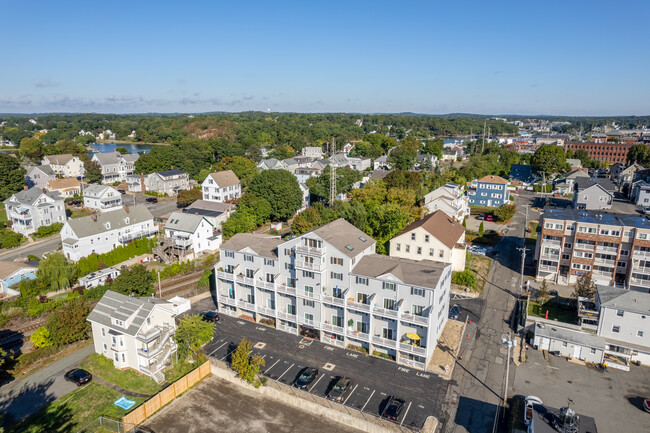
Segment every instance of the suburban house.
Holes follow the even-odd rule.
[[[108,280],[113,280],[120,275],[120,270],[114,267],[108,267],[89,274],[83,277],[79,278],[79,284],[87,289],[90,288],[95,287],[106,284]]]
[[[24,280],[32,280],[36,278],[37,267],[27,263],[12,261],[0,261],[0,298],[6,296],[16,296],[21,293],[16,290],[9,289],[10,287]]]
[[[86,208],[103,212],[107,212],[121,209],[122,205],[122,195],[117,190],[110,186],[106,185],[90,184],[84,189],[83,194],[84,205]]]
[[[650,261],[645,262],[650,253],[650,221],[640,215],[588,211],[573,209],[546,209],[540,220],[541,231],[538,235],[534,258],[537,262],[537,280],[547,279],[562,285],[574,284],[580,276],[590,272],[594,283],[646,292],[650,292]]]
[[[650,207],[650,184],[642,180],[640,180],[633,183],[630,192],[630,198],[636,205],[646,207]]]
[[[202,184],[203,200],[222,202],[237,200],[241,195],[241,185],[239,180],[232,170],[227,170],[209,174],[203,182]]]
[[[180,191],[190,189],[189,174],[181,170],[174,169],[151,173],[145,181],[146,190],[170,196],[176,195]]]
[[[102,177],[102,183],[112,183],[118,181],[125,181],[127,176],[134,173],[135,167],[135,162],[139,159],[139,154],[127,154],[123,155],[119,152],[115,151],[114,152],[96,153],[91,160],[98,163],[101,169]]]
[[[179,258],[188,258],[192,253],[195,255],[207,250],[211,251],[218,249],[221,242],[221,234],[214,235],[214,227],[205,217],[189,213],[173,212],[169,217],[164,226],[166,240],[170,247],[176,248],[173,255]]]
[[[125,245],[136,239],[150,237],[158,233],[158,226],[154,224],[153,217],[145,205],[138,205],[131,207],[125,206],[116,210],[69,220],[65,223],[61,231],[61,236],[64,255],[69,259],[75,261],[95,253],[100,254],[108,252],[119,246]]]
[[[388,157],[386,154],[375,159],[373,163],[373,169],[376,170],[390,170],[391,168],[389,163],[388,162]]]
[[[44,189],[36,188],[33,188],[13,194],[4,201],[7,219],[12,221],[12,230],[26,236],[37,231],[40,226],[48,226],[55,223],[62,223],[66,221],[65,205],[64,200],[58,193],[50,192]]]
[[[84,165],[78,156],[74,156],[70,154],[63,154],[59,155],[48,155],[44,157],[41,163],[43,165],[49,165],[55,174],[64,177],[81,177],[84,173]]]
[[[431,214],[439,210],[461,222],[470,215],[469,202],[468,196],[464,195],[463,187],[452,183],[448,183],[425,195],[424,200],[424,204]]]
[[[620,171],[616,177],[611,175],[612,179],[615,179],[617,186],[621,187],[627,184],[631,184],[634,180],[634,176],[637,171],[644,170],[644,168],[637,163],[634,163]]]
[[[596,364],[600,364],[603,362],[606,344],[603,338],[592,333],[584,332],[578,329],[563,326],[559,323],[548,324],[538,320],[534,326],[534,336],[533,347],[539,350],[544,350],[555,353],[567,358],[575,359]]]
[[[430,170],[435,168],[438,164],[438,160],[437,156],[423,153],[418,153],[416,161],[416,168],[421,170],[426,169]]]
[[[285,167],[284,169],[289,172],[294,173],[296,169],[300,168],[300,163],[294,158],[287,158],[282,161],[282,162]]]
[[[256,321],[272,319],[276,328],[293,334],[310,336],[328,344],[344,348],[351,345],[365,348],[371,354],[380,353],[389,356],[399,364],[425,370],[448,317],[451,266],[424,260],[418,261],[375,254],[375,241],[342,218],[286,241],[278,237],[259,234],[239,233],[220,246],[220,262],[216,265],[218,306],[220,311],[237,317],[244,316]]]
[[[358,171],[364,171],[372,167],[372,159],[365,157],[346,157],[346,165],[352,169]]]
[[[316,158],[317,159],[322,158],[323,152],[323,151],[322,147],[304,147],[301,152],[302,155],[305,156],[312,158]]]
[[[64,199],[77,195],[81,195],[81,184],[77,178],[62,178],[48,181],[47,184],[46,189],[51,192],[55,192],[60,194]]]
[[[572,169],[579,169],[583,168],[582,165],[582,161],[579,159],[567,159],[566,161]]]
[[[462,149],[453,148],[451,149],[443,149],[443,152],[442,161],[449,161],[454,162],[462,158],[463,154]]]
[[[299,186],[302,193],[302,205],[298,212],[302,211],[306,209],[310,206],[311,203],[310,198],[310,191],[308,187],[303,183],[299,183]]]
[[[473,181],[471,182],[471,186],[468,190],[469,205],[476,206],[496,207],[510,203],[509,194],[507,190],[508,181],[500,176],[489,175]]]
[[[235,209],[235,205],[230,203],[222,203],[204,200],[198,200],[181,210],[182,212],[201,216],[207,219],[211,223],[215,230],[221,230],[222,225],[230,216]]]
[[[589,178],[589,174],[584,171],[579,169],[575,169],[569,173],[562,179],[558,180],[554,185],[554,188],[560,195],[573,194],[575,185],[576,179],[581,178]]]
[[[535,179],[532,170],[532,166],[528,165],[517,164],[513,164],[510,172],[509,179],[512,181],[517,181],[521,182],[525,184],[532,184]]]
[[[311,177],[317,177],[322,175],[322,170],[315,168],[309,168],[311,167],[306,168],[300,167],[302,168],[297,168],[293,174],[297,179],[299,183],[305,183]]]
[[[95,352],[112,360],[115,367],[119,369],[129,368],[151,377],[159,384],[164,382],[164,375],[162,371],[168,362],[170,362],[177,349],[174,337],[176,328],[175,313],[171,302],[152,297],[135,297],[123,295],[109,290],[102,297],[87,319],[91,324]]]
[[[390,240],[390,249],[389,256],[394,257],[400,257],[415,260],[429,260],[445,264],[452,264],[452,271],[461,271],[465,270],[466,255],[465,230],[461,223],[441,210],[432,213],[412,223]]]
[[[38,165],[36,166],[30,166],[26,167],[26,175],[25,173],[26,184],[28,188],[36,187],[39,188],[43,188],[47,187],[47,182],[56,179],[56,175],[50,165]]]
[[[274,158],[269,158],[271,159],[265,159],[261,160],[258,164],[258,169],[261,171],[269,169],[287,169],[285,162]]]
[[[581,177],[576,179],[574,184],[573,209],[592,210],[611,209],[613,200],[615,187],[609,179],[593,178],[585,178]]]

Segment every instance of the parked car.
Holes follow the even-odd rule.
[[[82,202],[81,200],[72,200],[68,202],[68,205],[73,206],[79,206],[83,203]]]
[[[643,207],[642,211],[644,215],[648,216],[649,214],[650,216],[650,207]]]
[[[339,377],[330,391],[327,396],[328,399],[333,400],[337,402],[343,402],[345,398],[351,390],[353,381],[350,378],[342,376],[344,377]]]
[[[467,248],[467,251],[471,254],[485,256],[487,252],[486,248],[475,245],[472,245]]]
[[[486,215],[485,217],[485,221],[492,222],[490,221],[494,221],[494,217],[491,215]]]
[[[157,203],[158,201],[156,197],[148,197],[146,200],[147,202],[152,203]]]
[[[402,410],[405,403],[406,402],[402,399],[394,396],[390,396],[387,404],[382,414],[382,417],[387,418],[393,421],[396,421],[400,414]]]
[[[68,371],[64,376],[65,380],[75,383],[80,386],[89,382],[92,380],[92,375],[88,372],[82,369],[76,369]]]
[[[650,399],[645,399],[644,398],[643,407],[645,411],[650,413]]]
[[[485,218],[483,214],[480,214],[476,216],[476,219],[479,220],[484,220],[484,218]]]
[[[217,323],[220,319],[219,315],[215,312],[213,311],[209,311],[201,314],[202,320],[204,321]]]
[[[308,367],[303,370],[298,378],[294,384],[294,386],[300,389],[306,390],[308,386],[312,383],[318,374],[319,370],[315,368]]]
[[[126,194],[126,191],[122,189],[118,189],[117,191],[121,194]]]
[[[449,311],[449,318],[452,319],[457,320],[461,311],[461,307],[459,305],[455,305],[451,307]]]

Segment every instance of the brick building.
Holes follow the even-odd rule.
[[[604,143],[584,142],[567,142],[566,145],[567,149],[571,149],[574,153],[579,150],[585,150],[591,159],[603,162],[608,161],[610,164],[621,163],[625,164],[627,160],[627,155],[631,145],[629,144]]]

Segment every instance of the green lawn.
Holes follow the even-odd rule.
[[[186,362],[176,364],[164,371],[166,380],[170,383],[175,381],[179,379],[187,374],[196,368],[206,360],[202,359],[202,360],[194,363],[190,363]]]
[[[552,301],[548,301],[542,304],[536,301],[529,301],[528,313],[529,315],[538,317],[545,318],[547,310],[548,312],[548,319],[573,324],[577,324],[577,312],[575,308],[559,304]]]
[[[489,272],[492,261],[490,258],[483,256],[476,255],[467,253],[466,268],[473,272],[476,276],[476,286],[475,291],[481,292],[486,282],[487,276]]]
[[[485,230],[483,236],[479,237],[477,232],[466,230],[466,239],[468,243],[489,246],[495,246],[499,242],[500,238],[499,233],[493,230]]]
[[[71,218],[80,218],[86,216],[88,216],[92,214],[92,210],[87,208],[68,208],[66,211],[68,217]]]
[[[130,391],[145,394],[154,394],[158,392],[162,389],[154,380],[133,370],[120,370],[114,367],[112,360],[95,353],[86,358],[81,364],[81,368],[85,369],[93,375],[101,378],[110,383]]]
[[[122,396],[115,391],[96,383],[92,382],[49,404],[34,415],[22,421],[7,432],[12,433],[40,433],[73,432],[77,431],[101,416],[117,419],[121,419],[128,411],[118,407],[113,403]],[[142,403],[145,399],[133,398],[128,398],[136,401],[135,408]]]
[[[526,244],[531,245],[535,245],[538,234],[538,222],[534,221],[535,222],[529,222],[529,226],[528,231],[526,234]]]

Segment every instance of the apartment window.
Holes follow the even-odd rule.
[[[395,290],[395,283],[383,282],[383,289],[388,290],[396,291]]]
[[[368,286],[368,278],[361,277],[357,276],[356,279],[356,284]]]
[[[125,355],[125,353],[122,353],[122,362],[126,362]]]
[[[304,299],[303,302],[303,306],[309,307],[313,308],[315,305],[314,301]]]
[[[312,294],[313,296],[314,291],[313,287],[311,286],[304,286],[305,294]]]
[[[331,257],[331,264],[338,265],[343,265],[343,259],[341,258]]]
[[[409,253],[410,251],[410,245],[406,245],[406,252]]]
[[[425,242],[426,242],[428,243],[430,238],[431,237],[427,234],[426,236],[425,234]]]
[[[393,299],[384,298],[384,308],[390,310],[394,310],[395,302],[395,300]]]
[[[638,233],[637,238],[643,240],[647,240],[648,238],[648,234],[646,233]]]
[[[618,263],[618,267],[623,268],[627,267],[626,266],[626,262],[620,261]]]
[[[289,263],[285,263],[285,269],[288,270],[293,270],[294,268],[293,264]]]
[[[624,311],[622,310],[617,310],[617,316],[620,317],[624,317]]]
[[[244,255],[244,260],[249,262],[253,262],[253,260],[254,260],[252,255]]]
[[[337,280],[343,280],[343,275],[344,274],[340,273],[331,272],[331,278]]]
[[[434,255],[434,249],[429,249],[429,254],[432,258]]]
[[[396,245],[396,251],[401,251],[401,246],[398,242]]]
[[[411,240],[415,241],[416,239],[416,235],[415,233],[411,233]]]
[[[106,329],[104,328],[102,328],[102,336],[105,336],[106,335],[106,331],[105,333]]]
[[[568,260],[570,259],[570,255],[568,254],[562,254],[562,259],[564,260]]]
[[[385,339],[394,340],[394,331],[391,329],[387,328],[383,328],[383,338]]]
[[[274,260],[270,259],[264,259],[264,261],[265,265],[270,266],[274,266]]]
[[[313,322],[313,314],[305,313],[305,319],[308,321]],[[308,302],[312,302],[313,305],[313,302],[311,301]]]
[[[104,351],[107,351],[108,350],[106,342],[105,344],[104,342],[103,347]]]
[[[308,271],[303,271],[303,277],[306,278],[314,278],[314,272]]]
[[[114,355],[114,360],[117,362],[119,362],[119,359],[117,351]]]
[[[356,330],[362,333],[366,333],[366,335],[369,331],[369,325],[370,324],[359,321],[357,321],[356,324]]]
[[[420,255],[422,254],[422,249],[421,247],[417,247],[417,254]]]
[[[629,255],[629,251],[627,250],[621,250],[620,252],[621,256],[625,256]]]
[[[644,333],[644,331],[640,330],[638,330],[637,333],[637,337],[643,337]]]
[[[419,296],[424,297],[425,292],[424,289],[417,288],[413,287],[411,287],[411,295],[415,296]]]
[[[246,277],[249,278],[253,278],[254,276],[254,270],[252,269],[246,269]]]
[[[570,249],[572,248],[572,244],[570,243],[565,243],[564,246],[565,248]]]
[[[234,258],[234,252],[232,251],[225,251],[225,257],[228,258]]]
[[[591,354],[595,354],[596,353],[596,349],[595,348],[591,348],[590,351]]]
[[[292,249],[285,249],[285,254],[286,256],[295,257],[295,251]]]
[[[620,326],[618,325],[613,325],[612,328],[612,332],[615,333],[619,333],[620,331]]]
[[[117,344],[117,340],[115,336],[112,336],[112,345],[116,345]]]
[[[444,258],[444,250],[439,250],[439,258]]]
[[[274,283],[274,275],[269,273],[267,273],[266,276],[266,282],[270,283]]]
[[[420,305],[413,305],[412,308],[412,314],[420,316],[422,316],[423,311],[424,307]]]

